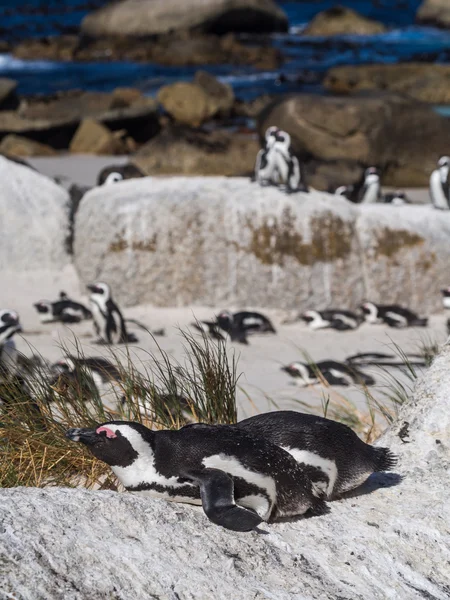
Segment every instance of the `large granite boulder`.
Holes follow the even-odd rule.
[[[0,490],[0,573],[4,598],[71,600],[86,598],[131,598],[245,600],[249,598],[279,600],[385,600],[390,597],[405,600],[448,600],[450,586],[450,551],[448,483],[450,436],[450,369],[450,348],[446,347],[419,383],[413,398],[402,407],[397,420],[378,443],[389,446],[400,457],[396,473],[373,475],[363,487],[346,498],[330,503],[330,514],[314,518],[261,526],[258,532],[238,533],[225,530],[208,521],[200,508],[125,493],[54,488],[17,488]]]
[[[23,165],[0,156],[0,178],[2,182],[0,193],[0,270],[2,275],[8,272],[17,274],[24,271],[32,273],[44,270],[59,272],[69,261],[66,244],[69,233],[69,196],[65,189],[57,185],[54,181]]]
[[[145,36],[168,33],[179,30],[193,30],[216,33],[224,33],[232,31],[259,32],[287,31],[288,26],[287,17],[273,0],[185,0],[181,3],[177,0],[123,0],[109,4],[87,15],[82,22],[81,29],[84,34],[95,37],[108,35],[131,36]]]
[[[363,90],[386,90],[407,95],[419,101],[435,104],[450,104],[450,66],[444,65],[421,63],[402,63],[393,65],[368,65],[335,67],[329,70],[324,80],[324,87],[333,93],[350,94]]]
[[[351,165],[377,166],[383,171],[383,184],[394,186],[419,187],[428,185],[430,175],[439,157],[449,153],[450,122],[427,106],[412,99],[389,93],[374,93],[345,97],[323,96],[301,94],[284,97],[268,106],[261,114],[259,120],[259,132],[262,137],[269,126],[276,125],[291,134],[293,151],[303,160],[346,161]]]
[[[133,157],[132,162],[147,175],[215,175],[238,176],[250,175],[253,171],[256,155],[259,150],[259,144],[255,136],[234,134],[223,131],[216,131],[210,132],[179,126],[167,126],[160,133],[137,151]]]
[[[439,288],[448,284],[450,213],[435,210],[432,206],[357,206],[340,197],[314,191],[289,195],[275,188],[262,188],[246,179],[232,178],[192,178],[174,177],[169,179],[149,178],[137,179],[90,191],[83,198],[76,217],[74,254],[76,267],[84,284],[96,279],[110,282],[122,304],[150,303],[163,306],[201,305],[253,305],[301,311],[311,307],[340,306],[354,308],[366,298],[385,303],[400,301],[423,313],[440,308]]]
[[[373,35],[385,32],[386,28],[383,24],[363,16],[351,9],[339,5],[318,13],[306,27],[302,32],[303,35],[318,36],[328,36],[356,34],[357,35]]]
[[[423,1],[418,10],[416,18],[419,23],[431,24],[439,27],[448,28],[450,27],[450,5],[448,0],[423,0]]]

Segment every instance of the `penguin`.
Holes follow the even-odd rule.
[[[444,307],[446,309],[450,308],[450,285],[449,287],[439,290],[441,291],[443,308]]]
[[[99,343],[112,344],[136,342],[137,338],[133,335],[127,332],[123,316],[116,303],[113,301],[110,288],[108,284],[102,282],[98,282],[87,286],[91,293],[90,298],[90,306],[94,322],[94,327],[99,338]]]
[[[363,319],[358,315],[350,311],[329,309],[330,310],[319,311],[311,310],[307,311],[300,316],[300,319],[307,323],[309,328],[313,330],[327,328],[331,328],[339,331],[354,330],[358,328]]]
[[[405,354],[399,361],[399,356],[383,353],[373,352],[371,353],[359,353],[346,358],[344,362],[352,366],[372,366],[395,367],[403,368],[406,366],[426,367],[426,362],[421,354]]]
[[[391,204],[394,206],[401,206],[406,204],[410,204],[411,202],[406,193],[398,190],[394,192],[390,192],[382,195],[382,202],[386,204]]]
[[[370,376],[351,365],[345,363],[332,360],[326,360],[311,364],[298,362],[294,362],[280,368],[292,377],[298,379],[297,383],[302,386],[307,386],[321,383],[321,376],[329,385],[342,386],[349,386],[353,384],[363,385],[367,386],[375,384],[375,380]]]
[[[0,377],[7,377],[11,374],[17,372],[18,360],[18,354],[13,337],[17,333],[22,331],[22,327],[20,323],[19,315],[15,311],[7,309],[0,309]]]
[[[215,340],[226,341],[228,337],[224,330],[221,329],[216,321],[197,321],[192,323],[191,322],[191,326]]]
[[[85,319],[92,319],[92,312],[86,308],[83,304],[76,302],[70,299],[65,292],[60,292],[59,300],[53,302],[46,300],[42,300],[32,305],[38,312],[41,323],[46,323],[58,321],[65,323],[77,323]]]
[[[254,179],[262,185],[284,185],[287,193],[293,193],[299,191],[308,192],[309,189],[305,182],[299,162],[297,158],[290,149],[291,141],[290,135],[276,127],[271,127],[266,131],[265,138],[265,147],[258,152],[255,167]]]
[[[426,327],[428,324],[428,318],[421,318],[416,314],[408,309],[402,307],[398,305],[380,305],[370,302],[366,302],[360,306],[366,322],[372,324],[384,323],[393,328],[418,327]]]
[[[363,442],[352,429],[341,423],[323,417],[292,411],[275,411],[254,416],[237,423],[235,427],[245,431],[256,437],[264,439],[279,446],[291,454],[306,472],[316,487],[320,487],[326,494],[328,500],[336,499],[342,494],[360,486],[372,473],[392,470],[398,459],[388,448],[372,446]]]
[[[97,177],[97,186],[113,184],[127,179],[144,177],[144,173],[134,164],[129,163],[124,165],[111,165],[104,168],[100,171]]]
[[[161,430],[153,431],[138,423],[111,420],[92,429],[69,429],[65,435],[71,440],[85,444],[94,456],[111,466],[113,472],[128,491],[139,492],[173,501],[201,504],[206,515],[212,522],[232,531],[251,531],[261,523],[304,514],[319,515],[328,511],[323,492],[315,487],[297,461],[288,452],[264,439],[252,436],[244,430],[225,425],[192,424],[177,430]]]
[[[353,201],[352,198],[355,191],[355,186],[353,185],[342,185],[335,189],[331,188],[329,190],[330,193],[336,195],[344,197],[349,201]]]
[[[360,189],[358,193],[358,197],[357,202],[361,204],[370,204],[379,202],[381,197],[381,188],[380,177],[378,171],[375,167],[371,167],[365,170],[364,177],[364,184]]]
[[[429,186],[429,190],[431,201],[435,208],[443,210],[449,210],[450,206],[450,188],[449,181],[450,157],[444,156],[439,159],[437,164],[437,168],[431,173]]]
[[[236,341],[243,344],[248,344],[247,336],[250,334],[261,333],[276,333],[276,330],[270,320],[261,313],[249,311],[241,311],[234,313],[227,310],[222,310],[217,316],[215,322],[207,321],[198,322],[197,324],[193,323],[194,327],[208,334],[214,339],[227,340]]]
[[[105,179],[103,183],[103,185],[108,185],[112,183],[115,183],[123,181],[123,177],[121,173],[115,172],[111,172]]]

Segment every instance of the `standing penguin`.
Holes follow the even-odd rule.
[[[358,203],[363,204],[376,203],[380,201],[381,195],[381,186],[379,173],[375,167],[371,167],[366,170],[364,176],[364,183],[359,191],[358,196]]]
[[[263,521],[304,514],[322,514],[326,509],[323,491],[316,488],[298,462],[287,452],[263,438],[254,437],[247,432],[231,426],[192,424],[175,431],[163,430],[153,431],[138,423],[111,420],[93,429],[69,429],[66,434],[69,439],[85,444],[97,458],[110,465],[114,473],[128,491],[144,493],[169,500],[202,505],[205,513],[212,522],[235,531],[250,531]]]
[[[128,334],[126,328],[123,316],[116,303],[113,301],[110,288],[108,284],[100,282],[86,286],[91,292],[89,300],[95,328],[100,343],[113,344],[132,342],[137,341],[135,337]]]
[[[450,157],[444,156],[438,160],[437,167],[431,174],[430,179],[430,185],[429,189],[431,201],[435,208],[443,210],[449,210],[450,206],[450,188],[449,181]]]
[[[374,472],[391,470],[396,463],[396,456],[387,448],[375,447],[365,443],[346,425],[318,416],[291,411],[276,411],[254,416],[237,423],[236,427],[276,444],[289,452],[306,471],[311,480],[325,491],[328,499],[334,498],[340,494],[358,487]]]
[[[265,141],[264,146],[257,154],[254,171],[254,180],[261,185],[270,185],[274,183],[275,169],[274,156],[269,153],[276,140],[276,133],[280,130],[275,126],[270,126],[265,133]]]

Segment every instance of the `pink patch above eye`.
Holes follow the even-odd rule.
[[[117,436],[111,429],[102,426],[97,429],[96,432],[98,434],[105,432],[107,438],[116,438]]]

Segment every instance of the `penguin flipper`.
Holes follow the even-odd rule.
[[[230,530],[245,532],[250,531],[259,525],[263,520],[256,512],[236,505],[234,501],[234,483],[232,478],[228,474],[218,469],[210,468],[206,468],[202,470],[189,472],[184,475],[199,485],[203,509],[208,518],[214,523]]]

